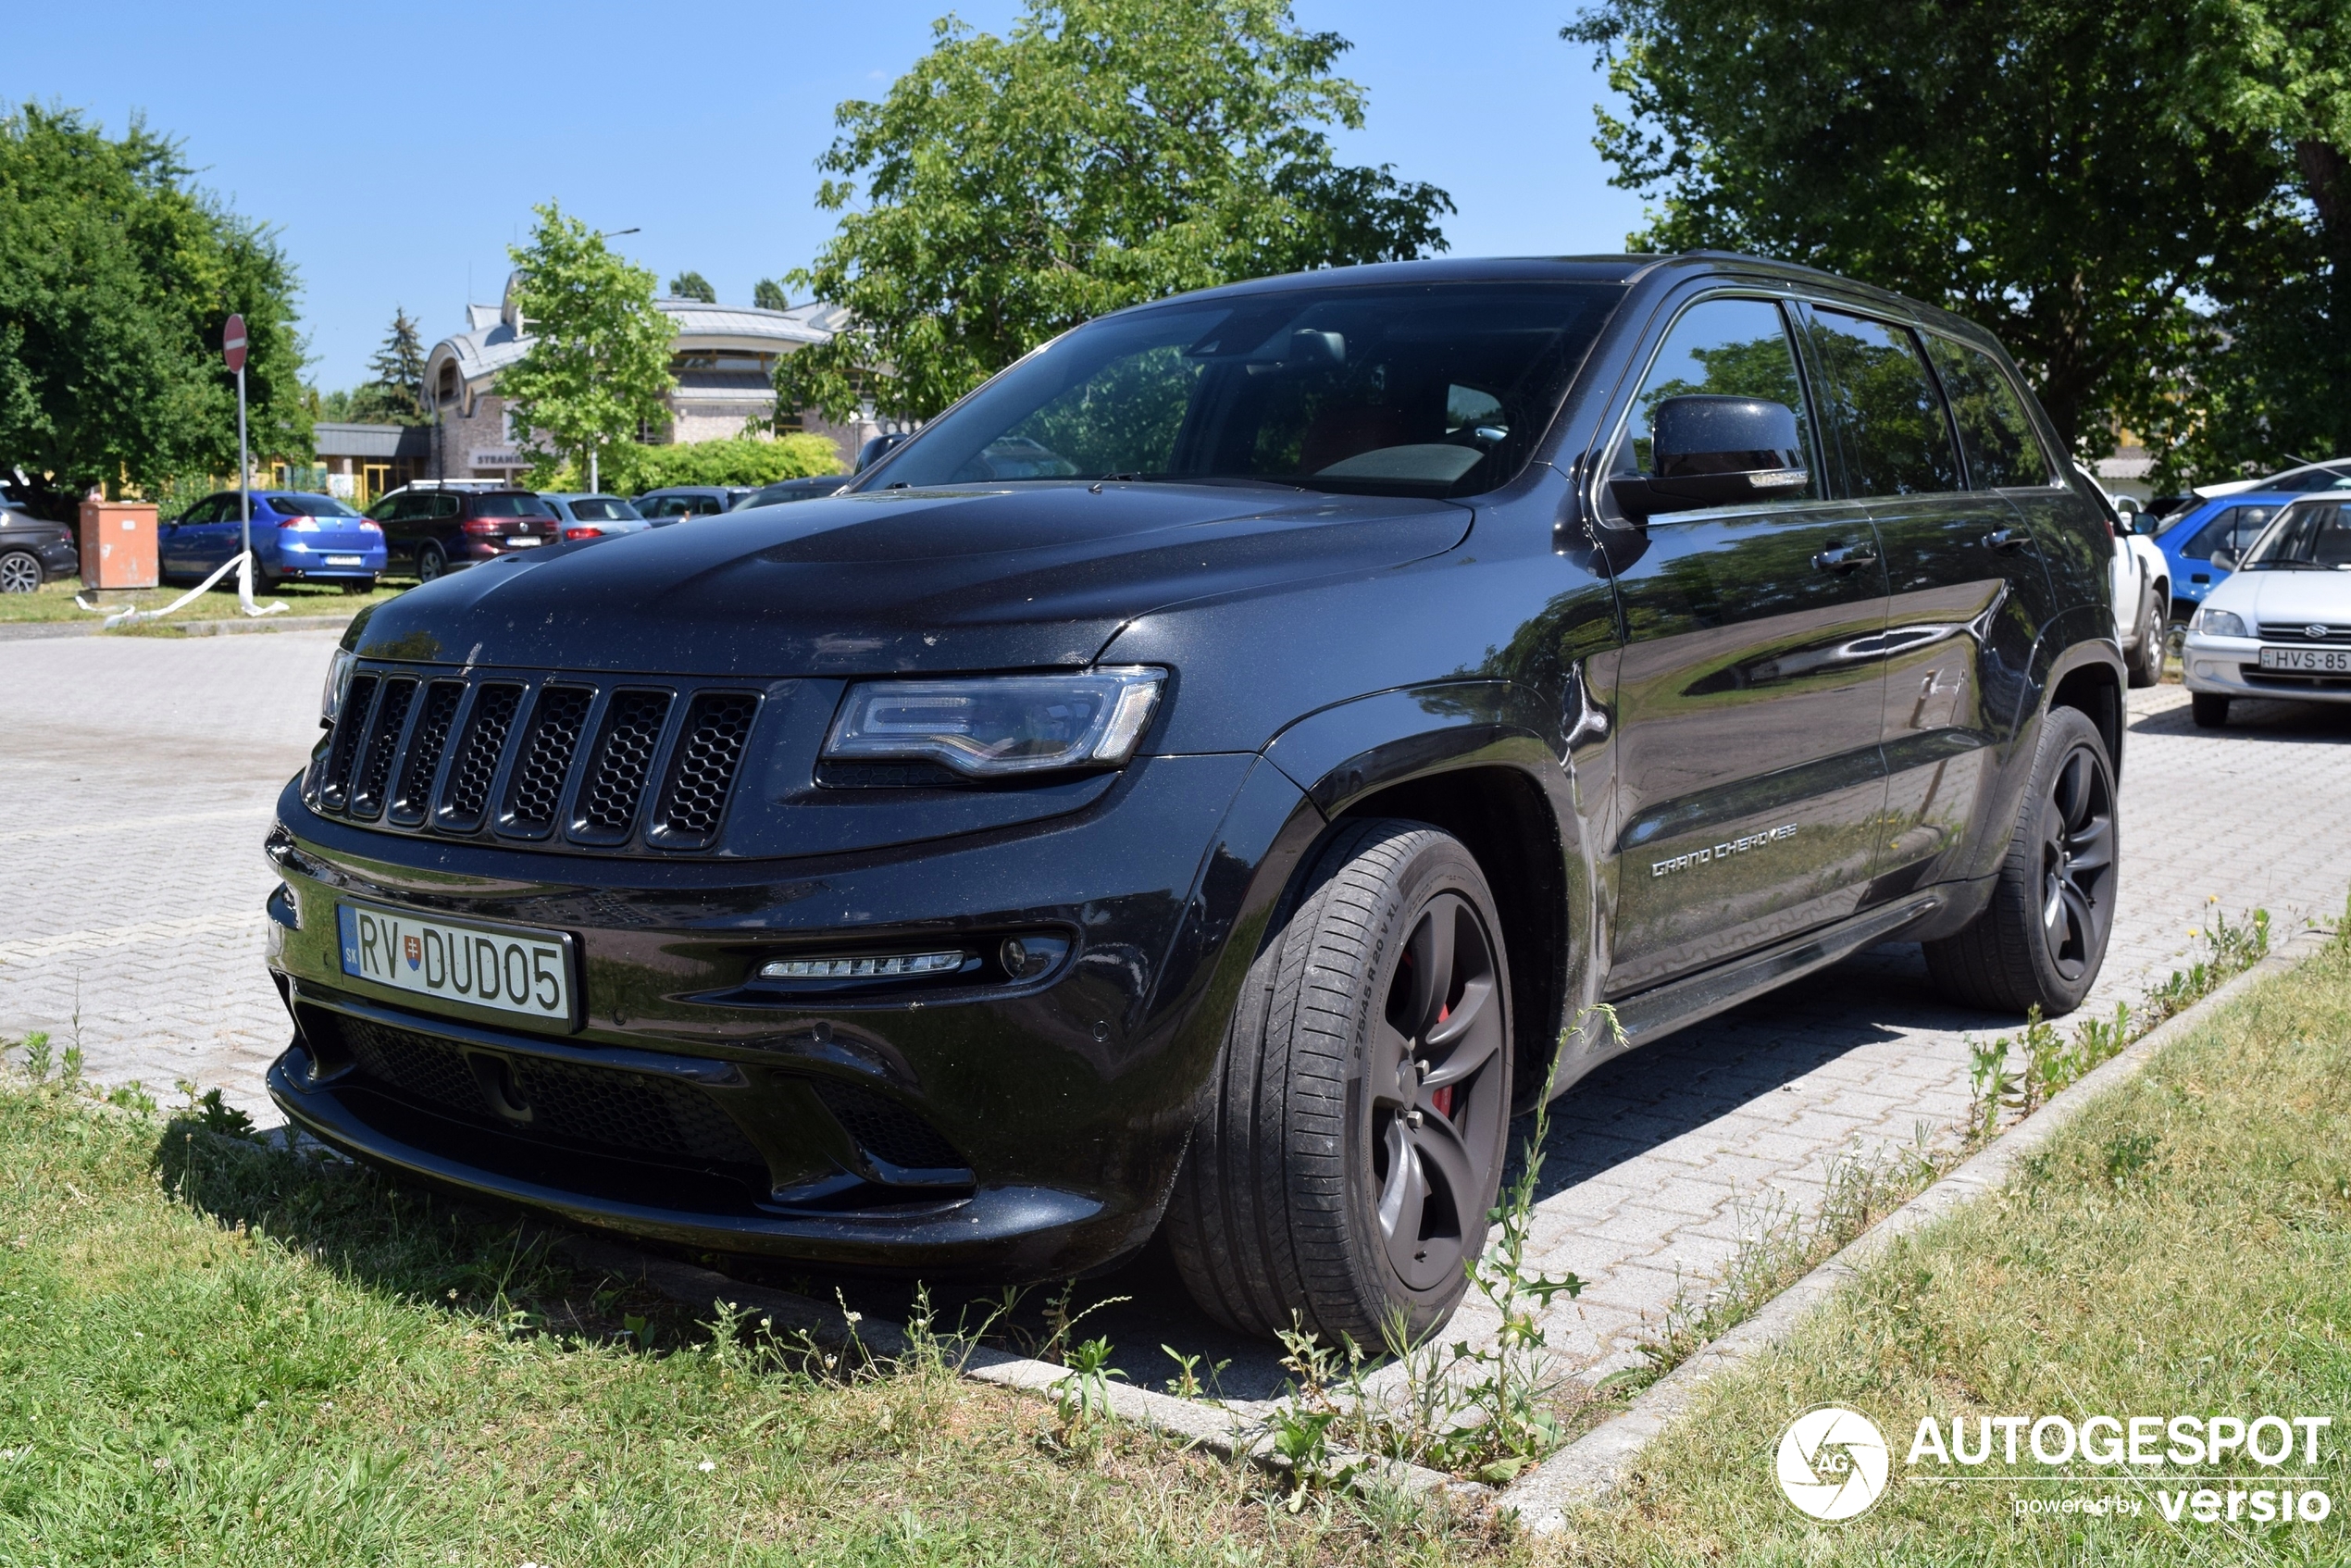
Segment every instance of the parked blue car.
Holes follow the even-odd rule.
[[[257,586],[297,580],[338,583],[352,594],[371,591],[386,565],[386,541],[379,526],[333,496],[296,492],[257,491],[251,494],[251,530]],[[241,548],[242,529],[238,492],[209,495],[158,529],[159,571],[165,582],[195,581],[230,561]]]
[[[2296,492],[2259,490],[2236,492],[2199,503],[2162,519],[2156,541],[2171,566],[2172,602],[2171,618],[2175,622],[2186,621],[2213,587],[2229,576],[2231,567],[2215,563],[2216,551],[2232,562],[2240,558],[2278,510],[2300,497]]]

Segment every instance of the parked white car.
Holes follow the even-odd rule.
[[[2129,684],[2134,688],[2153,687],[2161,680],[2167,647],[2171,591],[2170,562],[2152,536],[2158,520],[2145,512],[2134,498],[2111,496],[2100,488],[2114,519],[2113,551],[2109,561],[2117,641],[2124,651]]]
[[[2351,498],[2311,496],[2282,510],[2200,606],[2188,628],[2183,654],[2196,724],[2216,728],[2226,722],[2233,699],[2257,697],[2351,703]]]

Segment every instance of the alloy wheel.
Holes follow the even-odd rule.
[[[2102,952],[2112,912],[2114,821],[2111,791],[2103,768],[2089,749],[2077,747],[2058,768],[2044,817],[2042,854],[2042,916],[2049,959],[2064,980],[2077,980]]]
[[[1449,891],[1424,904],[1412,928],[1387,998],[1384,1017],[1375,1027],[1367,1071],[1370,1151],[1379,1231],[1388,1263],[1410,1289],[1427,1291],[1461,1276],[1470,1244],[1485,1235],[1486,1201],[1501,1143],[1493,1129],[1507,1114],[1507,1087],[1501,1071],[1504,1024],[1491,941],[1472,905]]]
[[[29,593],[37,591],[42,585],[43,574],[39,562],[30,554],[19,552],[0,556],[0,593]]]

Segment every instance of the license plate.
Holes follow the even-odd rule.
[[[504,541],[511,548],[524,548],[537,546],[543,542],[540,538],[533,536],[510,536]]]
[[[363,564],[362,557],[355,555],[330,555],[325,558],[325,565],[331,566],[342,566],[357,567]]]
[[[462,1004],[569,1024],[574,1017],[569,937],[563,933],[510,927],[490,927],[422,917],[414,914],[338,902],[337,907],[342,972],[436,1002]]]
[[[2351,674],[2351,649],[2270,647],[2265,645],[2258,651],[2258,665],[2261,668],[2295,672]]]

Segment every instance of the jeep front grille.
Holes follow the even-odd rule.
[[[310,806],[324,815],[395,831],[525,843],[553,840],[607,849],[639,844],[665,851],[703,852],[716,844],[762,702],[759,692],[690,683],[655,690],[640,681],[602,683],[577,676],[430,670],[392,665],[364,668],[354,676],[336,722],[322,744],[306,790]]]

